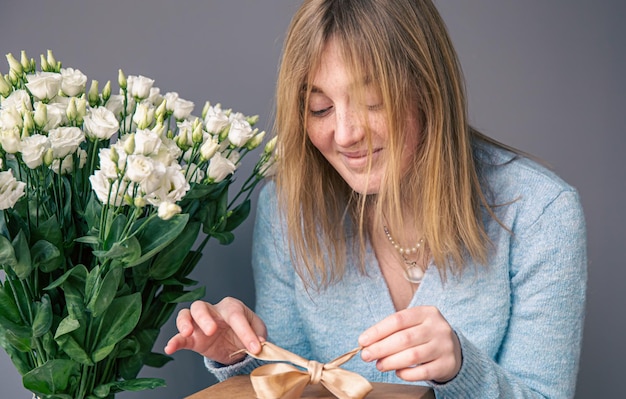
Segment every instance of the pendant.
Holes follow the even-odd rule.
[[[406,280],[414,284],[420,284],[422,280],[424,275],[424,271],[419,267],[414,264],[412,265],[408,265],[404,272],[404,276]]]

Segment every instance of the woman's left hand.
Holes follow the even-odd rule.
[[[359,338],[359,344],[364,347],[361,353],[362,359],[367,362],[376,361],[376,367],[381,371],[395,370],[398,377],[408,381],[434,381],[440,383],[448,382],[456,376],[461,368],[462,358],[460,343],[456,334],[437,308],[428,306],[419,306],[400,311],[386,318],[363,332]]]

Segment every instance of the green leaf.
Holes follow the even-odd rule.
[[[71,377],[78,372],[77,365],[74,361],[66,359],[52,359],[41,366],[34,369],[27,373],[23,377],[23,386],[27,389],[38,394],[50,395],[64,391],[67,387]]]
[[[171,357],[163,354],[151,352],[144,357],[144,364],[149,367],[160,368],[166,364],[174,359]]]
[[[104,313],[114,299],[117,293],[117,289],[123,276],[123,270],[120,268],[112,268],[103,279],[98,278],[96,285],[92,294],[88,296],[90,299],[87,308],[91,311],[94,318],[98,317]]]
[[[131,267],[140,264],[154,256],[173,241],[182,231],[188,222],[189,216],[185,214],[179,214],[168,220],[163,220],[159,218],[153,218],[146,222],[141,231],[137,237],[142,249],[142,256],[125,267]]]
[[[247,219],[250,214],[251,203],[249,199],[243,202],[235,207],[226,222],[226,231],[233,231]]]
[[[86,235],[88,236],[79,237],[74,240],[77,242],[91,245],[96,246],[100,244],[99,238],[95,236],[90,235]]]
[[[84,217],[86,222],[88,226],[98,226],[100,222],[100,217],[102,209],[102,206],[95,195],[91,195],[89,201],[85,210]]]
[[[17,259],[15,253],[15,249],[11,243],[4,235],[0,235],[0,266],[4,266],[13,267],[17,264]]]
[[[20,352],[26,353],[32,351],[32,341],[30,337],[24,336],[18,336],[14,334],[11,330],[7,330],[5,336],[9,344],[14,348]]]
[[[117,381],[101,385],[94,388],[94,394],[99,398],[104,398],[108,397],[110,393],[122,391],[140,391],[149,389],[153,389],[166,386],[165,381],[161,379],[153,378],[140,378],[138,379]]]
[[[118,214],[114,219],[109,228],[109,231],[104,243],[104,246],[106,249],[111,248],[112,245],[116,243],[121,239],[125,229],[128,222],[126,215],[122,214]]]
[[[0,317],[3,317],[10,321],[14,323],[19,323],[22,321],[20,313],[16,303],[11,294],[7,293],[4,287],[0,285]]]
[[[13,266],[13,270],[20,280],[24,279],[29,276],[32,270],[32,265],[29,245],[26,237],[22,229],[13,241],[12,245],[15,251],[15,255],[18,262]]]
[[[66,306],[68,313],[78,320],[81,320],[85,311],[85,288],[88,272],[85,266],[81,265],[77,265],[71,269],[65,278],[61,285],[63,291],[65,296]]]
[[[140,346],[138,342],[134,337],[129,337],[131,338],[126,338],[121,341],[118,346],[118,351],[116,357],[119,358],[124,358],[132,356],[137,354],[140,350]]]
[[[40,337],[50,330],[52,323],[53,319],[53,315],[52,308],[49,296],[47,294],[42,297],[40,302],[36,302],[33,306],[34,313],[34,317],[32,327],[32,331],[33,337]]]
[[[75,362],[89,366],[95,365],[91,358],[87,352],[79,342],[70,334],[65,334],[56,339],[55,340],[59,346],[61,350],[69,356]]]
[[[84,281],[88,273],[87,268],[83,265],[77,265],[69,270],[56,280],[44,288],[44,290],[52,290],[60,286],[72,276],[78,277]]]
[[[72,332],[78,329],[80,325],[79,321],[72,317],[73,316],[68,315],[60,322],[55,334],[55,339],[61,336]]]
[[[93,251],[93,254],[103,261],[107,259],[113,259],[124,264],[132,263],[141,257],[141,247],[136,237],[132,236],[121,242],[115,242],[108,251]]]
[[[200,228],[200,222],[189,222],[181,234],[170,244],[166,247],[156,256],[149,269],[149,276],[156,280],[163,280],[168,278],[175,274],[191,249],[197,238]]]
[[[76,362],[86,365],[92,365],[94,364],[92,360],[84,346],[87,338],[87,320],[85,314],[80,314],[78,317],[69,315],[60,322],[55,334],[54,339],[60,349],[68,356]]]
[[[218,240],[221,245],[228,245],[232,243],[234,241],[235,237],[233,233],[231,232],[226,231],[224,232],[214,232],[210,233],[210,235]]]
[[[217,220],[217,203],[214,201],[210,201],[201,207],[198,213],[198,219],[202,222],[203,226],[203,232],[208,235],[212,230]]]
[[[32,369],[32,365],[30,363],[30,354],[23,352],[18,351],[17,349],[12,346],[4,339],[4,335],[0,334],[0,343],[10,358],[14,366],[18,372],[22,375],[26,374],[28,372]]]
[[[226,225],[227,216],[229,199],[228,196],[228,190],[223,190],[222,194],[218,200],[218,204],[216,216],[217,220],[216,221],[220,223],[216,228],[216,230],[221,232],[225,229]]]
[[[160,295],[160,301],[167,303],[176,303],[191,302],[203,298],[205,295],[205,287],[201,287],[192,291],[174,292],[167,292]]]
[[[203,199],[207,201],[211,201],[217,199],[221,195],[222,191],[230,185],[231,181],[230,179],[225,179],[219,183],[207,185],[208,184],[198,184],[196,183],[192,184],[190,189],[185,196],[183,201],[187,201],[189,202],[192,200]]]
[[[34,227],[32,231],[31,240],[34,241],[45,240],[53,244],[58,248],[62,247],[64,242],[63,237],[56,215],[52,215],[49,219],[41,223],[35,228]]]
[[[49,273],[57,269],[63,265],[63,259],[61,255],[61,252],[57,246],[48,241],[40,240],[35,243],[31,249],[32,264],[34,269],[38,269],[45,273]]]
[[[94,362],[97,362],[103,359],[113,350],[115,345],[132,332],[138,322],[141,315],[142,304],[140,292],[117,298],[113,300],[101,319],[100,326],[101,331],[97,343],[96,347],[92,355]]]

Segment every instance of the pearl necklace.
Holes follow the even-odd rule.
[[[416,261],[409,260],[405,255],[416,254],[424,244],[424,238],[421,238],[413,247],[407,248],[401,247],[393,238],[388,230],[387,226],[383,226],[387,238],[392,245],[398,252],[402,258],[406,267],[404,271],[404,278],[408,281],[414,284],[420,284],[425,272],[418,266]]]

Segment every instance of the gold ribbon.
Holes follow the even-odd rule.
[[[359,374],[338,368],[356,355],[362,348],[357,348],[325,364],[306,359],[268,342],[263,342],[261,353],[254,355],[245,350],[241,350],[233,354],[245,353],[260,360],[288,362],[294,364],[280,363],[272,363],[261,366],[252,371],[250,375],[252,385],[259,399],[299,399],[307,385],[320,383],[338,399],[363,399],[372,389],[371,384]],[[303,371],[293,365],[300,366],[308,371]]]

